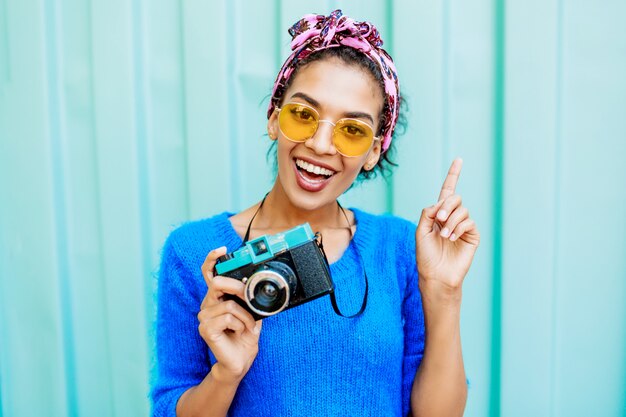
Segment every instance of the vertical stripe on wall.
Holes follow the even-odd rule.
[[[499,416],[501,407],[500,393],[501,387],[501,331],[502,319],[501,315],[502,277],[502,235],[503,221],[502,217],[503,201],[503,186],[504,180],[503,160],[504,154],[503,149],[505,138],[504,132],[505,96],[505,85],[504,81],[505,71],[505,0],[494,0],[495,20],[494,27],[495,31],[494,42],[494,107],[493,174],[493,239],[492,304],[491,327],[491,363],[489,416]]]
[[[55,243],[57,274],[59,289],[60,322],[62,330],[63,356],[60,360],[64,367],[66,402],[67,415],[73,417],[77,415],[76,403],[74,338],[72,324],[72,309],[70,299],[70,279],[67,225],[65,159],[63,154],[65,150],[65,134],[62,124],[62,97],[63,91],[59,85],[59,71],[61,54],[59,50],[57,22],[60,14],[56,3],[51,0],[46,0],[44,5],[45,49],[46,86],[48,115],[48,124],[47,129],[50,142],[49,146],[50,152],[54,221],[53,228],[56,239]]]

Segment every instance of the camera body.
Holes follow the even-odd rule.
[[[240,249],[218,258],[215,268],[216,274],[242,281],[245,285],[243,300],[236,296],[226,295],[225,298],[234,300],[251,313],[255,320],[259,320],[333,292],[334,285],[330,276],[327,259],[318,240],[318,235],[313,233],[308,222],[281,233],[262,236],[244,243]]]

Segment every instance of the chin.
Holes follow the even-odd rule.
[[[309,192],[298,188],[298,186],[286,186],[281,182],[281,185],[284,190],[285,194],[293,206],[298,208],[303,211],[314,211],[327,205],[334,202],[338,196],[325,190],[320,192]],[[281,180],[279,175],[279,182]]]

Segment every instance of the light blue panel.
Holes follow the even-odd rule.
[[[6,83],[8,83],[10,79],[9,50],[9,44],[8,21],[6,7],[6,0],[0,0],[0,95],[2,95],[2,90]]]
[[[463,305],[461,319],[462,338],[466,375],[470,382],[466,416],[484,416],[488,414],[492,380],[491,375],[492,368],[499,365],[491,360],[493,351],[492,330],[489,325],[493,315],[492,287],[494,213],[493,188],[485,185],[492,183],[494,176],[494,152],[494,78],[496,72],[494,50],[495,15],[492,1],[470,0],[463,2],[450,2],[447,14],[448,42],[446,64],[446,73],[449,78],[445,89],[444,106],[447,115],[444,136],[441,166],[445,171],[430,175],[440,182],[433,191],[433,201],[437,196],[450,164],[455,157],[463,157],[464,163],[457,189],[481,233],[481,243],[463,286]]]
[[[557,23],[559,19],[558,2],[533,1],[529,2],[507,2],[506,7],[505,120],[504,165],[504,213],[502,288],[502,345],[501,414],[513,416],[549,416],[552,393],[552,376],[554,322],[553,317],[555,234],[557,172],[556,165],[559,139],[556,122],[559,110],[558,86],[560,42]],[[532,19],[534,23],[530,28],[528,22]]]
[[[395,160],[399,165],[394,175],[393,209],[396,214],[417,221],[423,208],[436,202],[445,172],[443,161],[443,138],[445,119],[443,96],[448,82],[444,59],[446,49],[448,33],[444,31],[445,3],[441,2],[435,4],[427,1],[414,1],[400,0],[394,3],[393,13],[394,31],[392,36],[394,40],[394,58],[400,80],[400,89],[408,105],[408,129],[405,135],[398,138],[396,145],[398,152]]]
[[[135,53],[135,71],[140,60],[142,71],[135,82],[138,96],[143,86],[144,91],[143,98],[145,105],[145,141],[146,175],[148,182],[148,208],[150,212],[149,235],[143,234],[144,246],[148,241],[149,267],[151,272],[156,273],[161,247],[167,234],[174,224],[189,218],[191,205],[189,170],[190,151],[188,142],[186,93],[185,60],[182,2],[172,1],[158,3],[148,2],[140,2],[140,16],[135,19],[135,24],[140,24],[144,30],[133,29],[142,38]],[[193,113],[206,113],[199,106]],[[168,204],[161,203],[168,200]]]
[[[493,243],[490,238],[493,230],[492,198],[493,98],[494,57],[492,40],[494,29],[492,4],[484,1],[473,1],[468,3],[441,3],[434,7],[430,2],[395,2],[393,21],[398,30],[394,34],[394,58],[397,65],[403,93],[409,104],[409,124],[407,134],[398,140],[399,166],[394,177],[394,208],[397,213],[417,221],[422,208],[435,203],[448,168],[454,157],[461,156],[465,162],[458,189],[481,231],[482,243],[464,286],[464,300],[462,316],[462,332],[465,366],[470,385],[466,415],[484,416],[488,413],[490,396],[491,344],[491,275]]]
[[[233,25],[229,28],[229,36],[233,41],[226,46],[231,48],[231,74],[229,89],[230,101],[228,111],[233,135],[228,139],[234,148],[231,173],[234,187],[238,187],[233,209],[237,211],[244,209],[258,202],[273,184],[272,170],[267,163],[265,157],[270,141],[267,136],[267,124],[266,111],[274,79],[277,71],[274,67],[276,59],[273,53],[268,53],[268,48],[276,44],[276,32],[273,28],[278,18],[273,8],[264,3],[256,2],[236,1],[229,5],[227,10],[229,22]]]
[[[144,269],[141,240],[142,232],[140,217],[141,198],[139,161],[138,156],[138,141],[144,133],[136,105],[142,88],[136,82],[135,66],[142,57],[135,48],[133,26],[133,13],[140,12],[124,1],[92,4],[93,35],[94,97],[96,116],[95,131],[97,142],[101,222],[103,252],[102,257],[105,288],[104,295],[107,306],[107,329],[109,336],[111,371],[114,376],[112,391],[115,416],[133,416],[145,414],[148,407],[147,393],[148,389],[147,379],[148,371],[144,283],[150,273]]]
[[[107,331],[106,303],[103,295],[104,291],[101,234],[99,222],[100,215],[96,149],[92,100],[92,62],[85,58],[91,55],[91,23],[90,8],[83,1],[69,0],[58,4],[58,59],[59,72],[55,81],[59,87],[59,101],[56,105],[61,116],[62,134],[62,148],[58,150],[63,156],[65,174],[63,184],[65,196],[65,215],[67,224],[68,268],[65,278],[70,289],[70,298],[64,301],[71,308],[73,337],[65,349],[72,349],[74,357],[74,373],[71,377],[71,385],[75,393],[75,414],[82,415],[113,414],[111,387],[113,383],[109,358],[109,335]]]
[[[229,123],[229,109],[237,107],[230,105],[233,95],[230,88],[232,72],[230,53],[227,41],[232,35],[227,13],[230,1],[221,1],[210,3],[197,0],[181,2],[183,21],[183,62],[185,86],[186,129],[188,152],[187,152],[190,207],[191,218],[201,218],[233,208],[234,195],[238,193],[231,169],[232,151],[233,147],[230,142],[236,128]]]
[[[563,38],[561,95],[559,180],[557,193],[559,201],[556,223],[558,236],[554,309],[556,317],[554,370],[555,374],[555,393],[552,415],[567,416],[623,416],[626,411],[626,258],[626,164],[626,25],[626,4],[622,1],[563,2],[562,31]]]
[[[147,122],[151,179],[150,195],[152,204],[171,198],[174,204],[169,204],[165,207],[157,208],[153,216],[151,228],[161,227],[166,219],[188,217],[188,183],[187,160],[188,154],[185,121],[186,112],[185,93],[183,34],[183,20],[179,2],[171,0],[157,4],[149,2],[142,4],[146,26],[144,34],[145,59],[144,66],[147,87],[146,98],[148,107]]]
[[[55,78],[56,70],[55,15],[50,13],[49,4],[12,1],[5,4],[7,27],[2,29],[7,35],[11,79],[4,86],[0,100],[0,186],[2,203],[0,207],[0,239],[3,249],[0,253],[0,302],[2,306],[0,351],[2,390],[2,414],[8,416],[66,416],[71,409],[71,385],[66,366],[72,362],[71,353],[64,349],[65,340],[71,339],[71,330],[65,320],[68,315],[63,303],[67,288],[63,282],[67,266],[67,249],[61,188],[63,166],[61,156],[55,151],[61,139],[58,113],[48,114],[46,110],[58,100]]]

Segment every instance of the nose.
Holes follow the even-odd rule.
[[[318,123],[318,128],[313,136],[305,141],[305,145],[317,154],[321,155],[326,154],[333,155],[337,152],[332,140],[333,134],[333,130],[335,125],[331,122],[326,120],[320,120]]]

